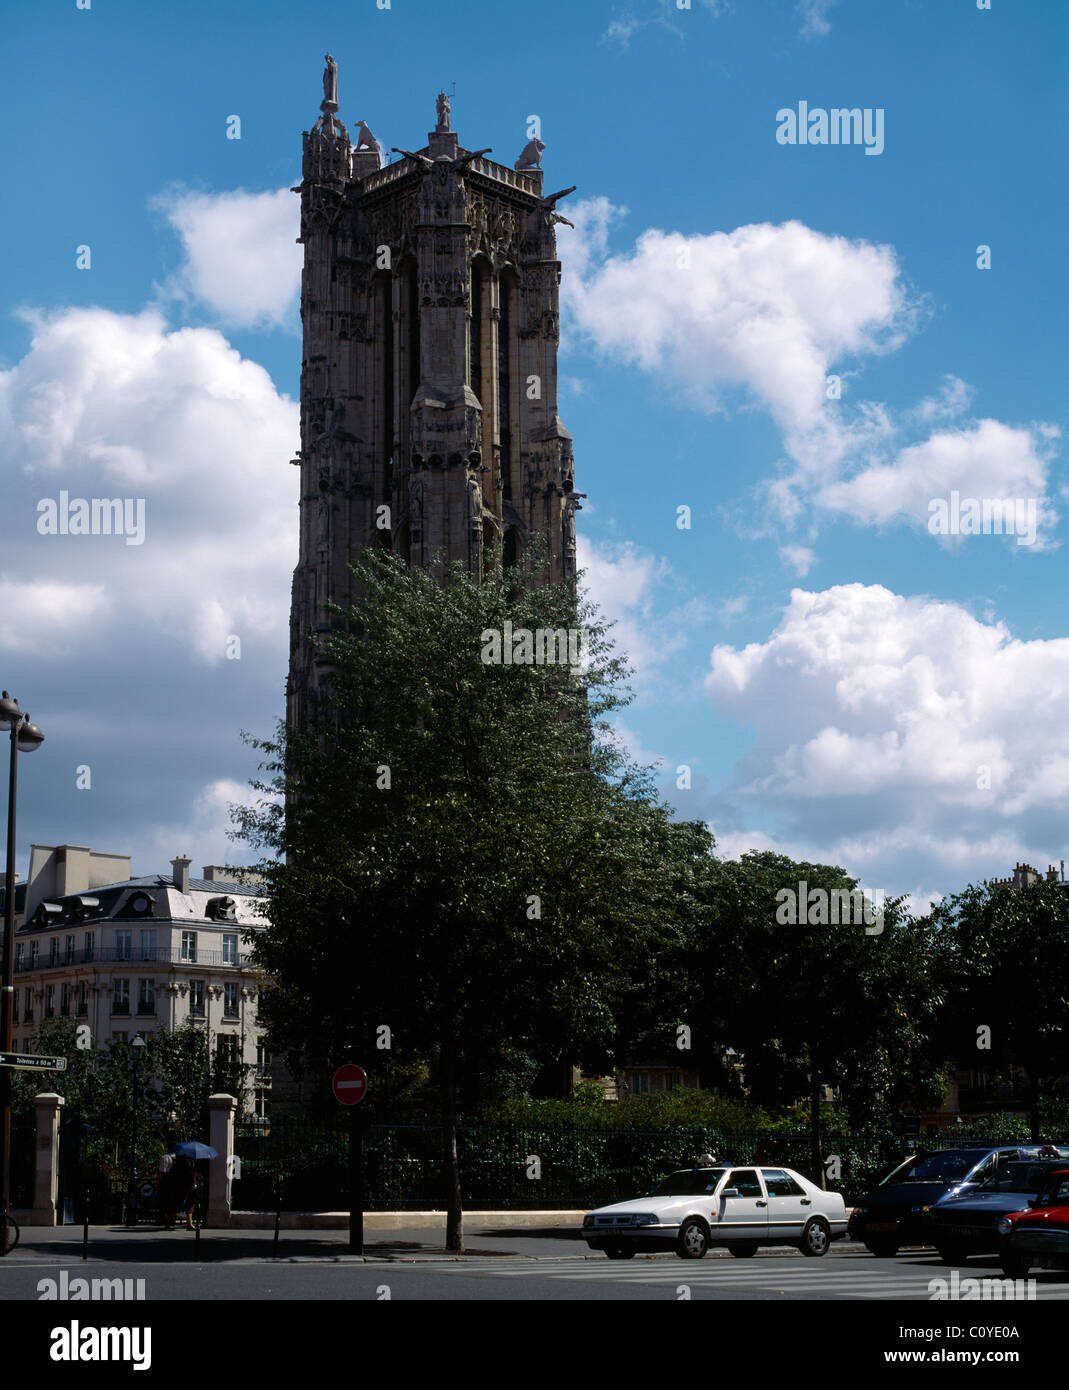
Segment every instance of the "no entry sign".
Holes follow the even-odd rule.
[[[351,1106],[360,1103],[365,1097],[367,1090],[367,1077],[362,1067],[349,1063],[339,1067],[333,1077],[332,1086],[335,1097],[343,1105]]]

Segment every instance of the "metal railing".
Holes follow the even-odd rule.
[[[248,955],[238,954],[236,959],[225,959],[226,953],[220,950],[197,949],[193,954],[181,946],[161,947],[138,950],[115,947],[105,947],[76,951],[71,958],[65,958],[54,963],[39,958],[35,960],[15,959],[14,974],[36,973],[43,970],[60,970],[82,965],[121,964],[134,966],[167,963],[240,969],[251,965]]]

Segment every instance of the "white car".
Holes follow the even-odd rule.
[[[682,1259],[701,1259],[711,1246],[725,1246],[737,1257],[752,1256],[761,1245],[796,1245],[806,1256],[824,1256],[831,1242],[845,1235],[848,1222],[841,1195],[825,1191],[791,1169],[767,1166],[711,1166],[673,1172],[644,1197],[599,1208],[585,1215],[582,1234],[589,1247],[615,1259],[631,1258],[639,1251],[675,1251]]]

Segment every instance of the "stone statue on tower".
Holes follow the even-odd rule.
[[[436,100],[437,118],[436,133],[446,133],[451,130],[450,119],[451,109],[450,100],[446,93],[440,92]]]
[[[330,53],[325,54],[326,67],[323,76],[324,100],[320,109],[332,113],[338,111],[338,73],[337,64]]]

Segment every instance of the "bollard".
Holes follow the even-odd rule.
[[[201,1226],[199,1222],[195,1222],[195,1232],[194,1257],[195,1261],[200,1261],[200,1240]]]
[[[273,1258],[278,1258],[278,1250],[280,1229],[281,1211],[281,1202],[280,1200],[276,1213],[273,1240]]]

